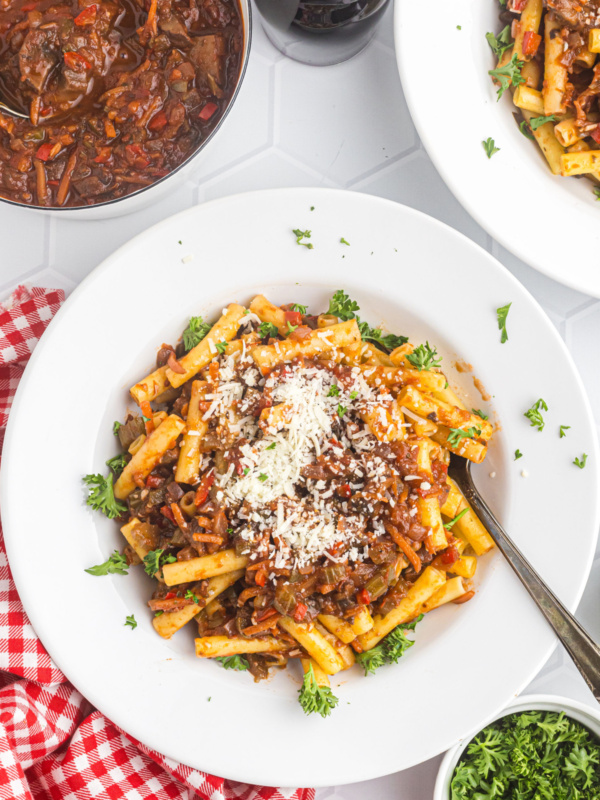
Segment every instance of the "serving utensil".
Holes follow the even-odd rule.
[[[577,667],[598,702],[600,702],[600,648],[549,588],[512,541],[493,514],[474,485],[471,473],[471,462],[462,457],[452,454],[448,473],[454,480],[469,503],[541,611]]]
[[[0,101],[0,111],[5,112],[17,117],[28,119],[30,115],[19,112],[2,101]]]

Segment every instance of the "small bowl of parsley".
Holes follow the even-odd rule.
[[[433,800],[545,800],[600,800],[600,710],[563,697],[548,695],[529,695],[517,699],[475,736],[466,738],[446,753],[439,770]]]

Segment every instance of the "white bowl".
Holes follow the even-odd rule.
[[[249,57],[252,33],[252,17],[250,0],[238,0],[243,24],[243,49],[239,75],[236,86],[229,102],[221,118],[209,135],[182,163],[167,175],[151,184],[123,197],[88,206],[68,207],[44,207],[19,203],[0,196],[0,206],[4,203],[41,214],[85,221],[92,221],[126,215],[140,210],[154,203],[183,183],[188,176],[213,151],[215,141],[221,128],[224,124],[238,96],[246,71]]]
[[[433,800],[450,800],[450,783],[455,769],[467,746],[477,734],[492,722],[510,714],[534,710],[560,712],[564,711],[567,716],[583,725],[600,739],[600,706],[595,708],[566,697],[542,694],[520,696],[515,700],[498,715],[486,723],[476,732],[460,740],[458,744],[448,751],[441,763],[434,790]]]
[[[577,290],[600,297],[600,270],[597,265],[600,242],[600,208],[588,180],[553,176],[537,145],[522,135],[513,117],[514,108],[508,91],[497,103],[497,90],[488,74],[497,64],[485,38],[486,31],[497,32],[502,28],[497,0],[430,0],[398,0],[395,9],[395,31],[396,53],[406,101],[425,148],[450,190],[476,221],[501,244],[534,268],[554,279]],[[500,150],[489,160],[481,144],[491,136]],[[432,57],[424,58],[422,37],[416,33],[427,29],[427,51]],[[440,83],[440,61],[448,79]]]

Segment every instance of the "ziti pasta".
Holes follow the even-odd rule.
[[[155,582],[149,605],[156,633],[168,639],[192,621],[197,630],[196,655],[218,660],[224,667],[250,671],[256,680],[296,659],[305,671],[300,700],[305,711],[328,714],[337,701],[329,687],[329,677],[359,664],[366,674],[395,661],[414,643],[407,635],[424,614],[446,603],[470,600],[477,557],[494,545],[447,472],[451,452],[482,462],[494,429],[482,411],[469,411],[448,387],[437,352],[428,342],[417,345],[359,321],[357,305],[341,290],[334,295],[325,314],[314,315],[298,304],[277,307],[260,295],[247,308],[232,302],[212,326],[194,316],[177,345],[161,345],[156,362],[130,391],[140,410],[114,426],[122,452],[108,461],[110,476],[88,475],[89,504],[119,521],[124,548],[88,571],[95,576],[142,568]]]
[[[596,102],[600,92],[600,6],[597,0],[507,0],[502,6],[500,18],[504,27],[497,35],[490,33],[485,35],[498,60],[498,66],[489,72],[498,88],[498,98],[510,87],[514,104],[522,119],[520,125],[522,133],[536,141],[554,174],[563,176],[584,175],[600,184],[600,110]]]

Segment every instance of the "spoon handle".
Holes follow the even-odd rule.
[[[467,499],[525,587],[568,652],[598,702],[600,702],[600,648],[554,594],[522,554],[504,530],[475,488],[469,473],[468,478],[461,487]]]

